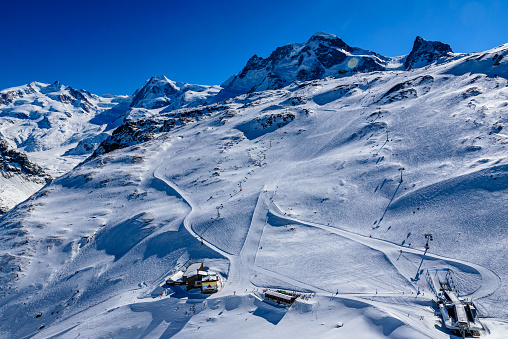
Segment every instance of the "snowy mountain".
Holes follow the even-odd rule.
[[[305,44],[294,43],[279,47],[266,59],[255,55],[249,59],[246,65],[240,73],[232,77],[222,84],[226,93],[238,94],[250,92],[261,91],[268,89],[278,89],[288,85],[295,80],[302,81],[323,78],[327,76],[337,76],[339,72],[356,70],[362,72],[384,70],[391,59],[370,51],[350,46],[334,35],[326,33],[315,33]]]
[[[47,84],[33,82],[29,84],[0,91],[0,135],[11,147],[28,154],[29,158],[43,167],[53,175],[59,175],[69,170],[91,153],[107,136],[107,130],[117,126],[124,121],[114,122],[121,117],[125,110],[119,109],[126,98],[113,96],[107,97],[100,97],[83,90],[77,90],[59,83]]]
[[[327,77],[347,76],[355,72],[367,72],[397,70],[408,70],[451,61],[468,55],[453,52],[449,45],[436,41],[427,41],[419,36],[415,39],[411,52],[407,55],[395,57],[387,57],[371,51],[349,46],[345,42],[335,35],[326,33],[315,33],[306,43],[294,43],[279,47],[266,59],[255,55],[249,60],[241,72],[231,77],[222,84],[223,89],[214,102],[240,94],[273,89],[279,89],[286,86],[295,81],[304,81],[320,79]],[[500,63],[503,58],[503,54],[499,58]]]
[[[186,107],[195,107],[204,104],[206,100],[215,95],[222,89],[218,86],[193,85],[185,83],[175,82],[162,75],[158,75],[151,78],[145,83],[143,87],[135,91],[132,97],[132,101],[129,107],[138,108],[146,108],[151,109],[165,107],[167,111]]]
[[[220,86],[201,86],[174,82],[163,76],[154,76],[131,96],[116,96],[112,95],[98,96],[83,90],[77,90],[59,83],[47,84],[33,82],[27,85],[7,89],[0,92],[0,135],[12,149],[26,154],[31,161],[41,166],[53,176],[58,176],[67,172],[95,151],[99,144],[108,138],[113,129],[128,122],[159,113],[154,109],[168,110],[184,107],[198,106],[220,91]],[[9,189],[5,188],[0,192],[0,200],[9,202],[5,206],[11,207],[22,201],[42,187],[38,175],[28,179],[29,173],[25,173],[25,180],[16,183],[15,187],[11,185]]]
[[[33,82],[28,85],[7,89],[0,92],[0,135],[13,147],[20,151],[27,152],[28,156],[55,175],[63,174],[83,160],[96,149],[99,144],[108,137],[112,130],[128,121],[140,119],[157,113],[156,109],[172,110],[177,108],[198,106],[219,92],[220,86],[209,86],[193,85],[171,81],[164,76],[154,76],[131,96],[98,96],[83,90],[77,90],[56,82],[51,85]]]
[[[21,173],[11,173],[3,172],[4,181],[0,196],[4,209],[13,207],[40,189],[46,182],[49,175],[56,177],[67,172],[86,158],[107,138],[114,128],[124,123],[124,116],[128,108],[128,97],[116,96],[108,96],[102,97],[55,82],[51,84],[33,82],[29,84],[0,91],[0,135],[3,150],[9,149],[10,154],[17,154],[16,159],[21,159],[23,164]],[[4,164],[10,163],[4,156]]]
[[[267,59],[256,58],[243,76],[226,82],[231,90],[255,90],[212,105],[175,109],[130,107],[146,112],[118,127],[85,162],[58,178],[0,218],[0,337],[94,337],[101,338],[226,336],[251,338],[274,337],[453,338],[437,315],[426,274],[428,270],[451,270],[462,298],[473,298],[487,330],[481,336],[503,339],[508,331],[507,203],[508,199],[508,93],[506,45],[481,53],[453,55],[445,47],[419,41],[410,59],[411,71],[406,71],[403,58],[396,69],[347,73],[339,77],[293,82],[284,87],[269,90],[268,73],[297,75],[300,71],[291,56],[306,54],[304,45],[293,44]],[[224,284],[218,294],[208,295],[163,284],[166,278],[196,260],[220,275]],[[305,44],[312,47],[307,65],[319,62],[318,46],[335,46],[339,52],[359,58],[360,68],[369,58],[383,67],[394,63],[369,51],[356,51],[329,35],[317,34]],[[262,292],[267,287],[306,293],[290,309],[264,303]],[[171,92],[146,89],[146,102],[157,102]],[[157,87],[163,88],[172,83],[157,76]],[[424,247],[427,233],[434,235],[428,251]],[[286,62],[288,72],[277,73]]]

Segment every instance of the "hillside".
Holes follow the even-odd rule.
[[[19,152],[8,147],[6,143],[0,139],[0,214],[7,212],[18,203],[28,198],[31,194],[39,189],[52,180],[51,176],[45,173],[41,167],[27,159],[25,154]]]

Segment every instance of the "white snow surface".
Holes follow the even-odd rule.
[[[7,176],[0,174],[0,207],[6,210],[16,206],[19,202],[24,200],[31,196],[35,192],[45,185],[42,181],[37,182],[33,181],[26,178],[26,176],[16,174],[9,176]]]
[[[57,176],[67,172],[92,153],[95,147],[107,137],[107,131],[123,123],[121,119],[115,123],[126,110],[125,103],[129,98],[125,96],[111,96],[101,97],[82,90],[77,90],[56,82],[50,85],[37,82],[33,82],[27,85],[1,90],[0,94],[11,96],[10,100],[0,104],[0,136],[12,147],[27,154],[28,158],[43,167],[46,172],[52,176]]]
[[[454,75],[461,63],[454,61],[409,72],[396,71],[376,72],[293,84],[283,89],[243,95],[218,104],[212,115],[153,136],[150,141],[107,153],[85,162],[56,180],[0,219],[0,337],[67,338],[196,338],[206,336],[233,338],[456,338],[445,329],[435,311],[425,274],[426,269],[452,269],[462,296],[474,299],[486,328],[483,338],[505,338],[508,331],[508,157],[508,86],[506,78],[469,73]],[[194,260],[225,278],[224,288],[211,296],[164,285],[164,280]],[[306,293],[311,298],[298,300],[291,308],[275,307],[261,300],[263,288],[278,288]],[[434,234],[429,251],[424,250],[426,232]],[[165,117],[163,112],[151,115],[151,120]],[[164,114],[179,115],[185,111],[175,111]]]

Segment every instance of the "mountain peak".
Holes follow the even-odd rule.
[[[318,33],[313,34],[306,44],[311,44],[315,42],[325,44],[329,47],[334,48],[340,48],[346,50],[350,52],[352,51],[352,48],[345,43],[342,39],[333,34],[321,32],[316,32]]]
[[[450,45],[442,43],[438,41],[428,41],[419,36],[418,35],[415,39],[412,50],[406,59],[405,66],[406,70],[422,67],[434,62],[438,60],[442,57],[446,57],[453,53]]]
[[[438,41],[428,41],[424,39],[420,36],[417,36],[415,39],[412,52],[419,50],[425,49],[428,50],[434,50],[441,51],[447,53],[453,53],[452,49],[451,49],[450,45],[442,43]]]
[[[330,40],[338,38],[336,35],[324,32],[317,32],[313,34],[309,40]]]
[[[178,84],[178,83],[167,78],[166,76],[162,75],[157,75],[152,77],[146,81],[143,87],[167,87],[171,91],[178,91],[181,84]]]
[[[193,85],[186,83],[176,82],[163,75],[156,75],[147,80],[142,87],[134,92],[130,106],[133,108],[143,108],[152,109],[166,107],[166,109],[173,109],[190,106],[197,106],[205,103],[208,98],[220,91],[218,86]]]
[[[418,36],[415,38],[414,45],[418,44],[422,44],[422,43],[426,42],[426,40],[420,36]]]
[[[168,82],[172,82],[164,75],[156,75],[152,77],[147,81],[150,82],[161,81]]]
[[[363,49],[351,47],[338,37],[332,34],[321,32],[317,32],[311,36],[309,40],[304,43],[292,43],[275,49],[268,58],[263,58],[256,55],[250,58],[246,65],[240,72],[223,83],[224,91],[234,95],[242,93],[281,88],[296,80],[303,81],[318,79],[328,76],[335,76],[344,71],[351,71],[353,68],[358,71],[376,71],[384,69],[383,64],[387,58]],[[354,59],[354,63],[349,63],[349,59]]]
[[[63,86],[59,81],[55,81],[55,82],[49,85],[45,85],[42,89],[41,87],[41,93],[46,94],[55,92],[59,92],[62,88]]]
[[[166,106],[171,102],[167,97],[177,93],[180,88],[176,86],[176,82],[169,80],[165,75],[156,75],[147,80],[141,88],[135,91],[130,107],[147,108],[158,108]]]

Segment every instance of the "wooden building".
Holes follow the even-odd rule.
[[[171,285],[183,285],[184,283],[182,278],[184,273],[184,272],[180,270],[171,276],[166,280],[166,284]]]
[[[286,294],[279,291],[267,290],[264,294],[266,300],[268,300],[274,302],[278,304],[288,305],[292,305],[293,303],[297,298],[297,296]]]

